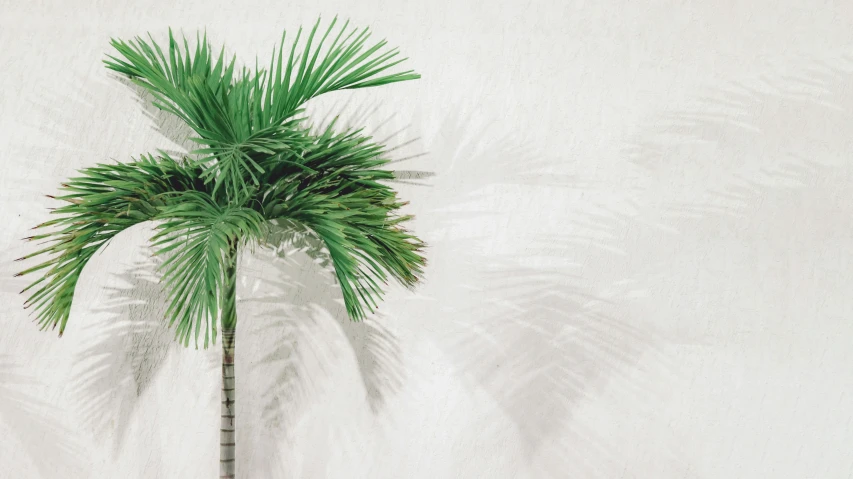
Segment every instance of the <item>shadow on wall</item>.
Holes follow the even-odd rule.
[[[309,249],[291,248],[283,258],[261,253],[252,256],[250,265],[244,265],[241,280],[251,285],[252,294],[240,300],[239,306],[245,319],[242,346],[251,350],[238,365],[238,373],[250,385],[246,390],[257,391],[256,397],[246,397],[242,404],[246,427],[239,429],[239,440],[247,452],[240,460],[241,470],[270,477],[288,476],[285,465],[294,463],[284,457],[289,431],[312,405],[309,400],[331,390],[332,384],[326,379],[341,362],[354,354],[358,374],[365,391],[364,398],[352,397],[352,408],[365,407],[374,412],[379,412],[387,396],[396,392],[403,380],[396,337],[381,324],[381,319],[372,318],[359,323],[350,321],[343,306],[341,294],[330,268],[322,265],[323,257],[311,258],[321,248],[312,245]]]
[[[848,55],[817,60],[809,58],[788,63],[793,74],[782,71],[713,88],[686,109],[650,119],[623,151],[634,167],[641,185],[640,195],[654,221],[662,225],[679,224],[678,238],[665,243],[688,251],[704,247],[708,258],[694,266],[704,279],[684,277],[684,295],[673,294],[671,304],[661,304],[660,310],[676,309],[679,343],[702,346],[733,345],[746,350],[759,345],[763,355],[780,354],[779,360],[793,360],[790,353],[810,335],[816,338],[841,322],[850,302],[828,293],[833,285],[845,283],[829,257],[844,265],[851,245],[848,227],[844,220],[853,212],[845,200],[853,190],[853,170],[850,166],[850,154],[853,149],[853,58]],[[678,251],[662,251],[660,246],[638,245],[636,251],[647,256],[649,276],[671,270],[670,260]],[[722,427],[732,433],[732,441],[764,442],[766,437],[755,438],[748,419],[736,416]],[[691,461],[682,451],[688,442],[675,437],[668,449],[673,463]],[[726,327],[699,324],[691,314],[709,304],[714,305],[707,320]],[[733,251],[722,254],[723,264],[714,264],[712,252],[716,235],[721,238],[716,250],[732,245]],[[783,421],[783,428],[773,427],[774,436],[784,437],[802,434]],[[762,265],[766,280],[748,283],[736,273],[747,270],[751,282]],[[728,448],[731,460],[739,460],[736,444],[718,450],[724,457]],[[734,406],[735,398],[724,397],[720,405],[721,411]],[[752,451],[771,460],[782,451]],[[675,430],[681,438],[692,438],[692,431]],[[807,374],[807,358],[796,367]],[[748,265],[734,265],[743,257]],[[772,411],[773,405],[762,403],[762,407]]]
[[[777,233],[785,238],[767,236],[758,246],[766,254],[773,250],[780,255],[779,262],[788,266],[781,270],[791,275],[797,265],[787,263],[786,255],[809,254],[807,241],[816,242],[831,255],[845,248],[836,241],[844,234],[844,223],[833,218],[849,216],[850,212],[838,198],[848,196],[853,185],[849,160],[853,145],[850,139],[853,129],[853,56],[843,55],[820,60],[804,59],[795,64],[797,74],[779,72],[710,89],[689,108],[653,119],[623,150],[641,179],[643,200],[656,214],[655,220],[663,224],[677,222],[726,232],[746,230],[760,224],[786,229]],[[775,298],[763,298],[761,285],[754,285],[753,297],[780,318],[792,314],[792,298],[804,298],[807,292],[790,290]],[[754,323],[738,325],[735,335],[742,340],[747,336],[777,334],[767,329],[765,322],[756,317]],[[687,332],[691,344],[710,344],[722,340],[709,334],[699,335]],[[826,300],[814,305],[810,314],[826,310]],[[663,260],[652,266],[660,272],[667,268]],[[691,241],[687,231],[683,231],[681,242]],[[799,224],[787,226],[780,217]],[[720,281],[735,281],[739,278],[725,278]],[[813,261],[821,256],[814,252]],[[820,237],[831,233],[839,236]]]
[[[849,135],[838,134],[853,125],[850,84],[853,63],[846,59],[810,64],[798,75],[763,79],[751,85],[738,84],[712,92],[689,109],[654,121],[625,152],[635,166],[638,180],[595,184],[566,177],[554,183],[553,202],[538,208],[577,206],[563,211],[564,230],[573,235],[514,230],[513,235],[529,240],[526,247],[504,247],[495,234],[507,216],[533,214],[524,204],[524,191],[514,187],[491,194],[482,183],[520,185],[518,169],[490,166],[514,161],[523,166],[536,151],[483,147],[488,154],[468,156],[464,170],[456,160],[442,173],[470,179],[500,172],[502,177],[436,187],[453,195],[431,198],[433,214],[452,214],[429,227],[439,240],[432,240],[430,280],[423,293],[435,299],[435,318],[450,316],[457,320],[443,343],[463,374],[488,393],[517,427],[530,459],[536,461],[540,477],[612,477],[623,472],[620,455],[608,441],[609,431],[588,428],[586,420],[574,420],[574,412],[586,407],[594,394],[604,391],[636,405],[637,414],[654,414],[654,402],[667,375],[679,374],[677,365],[660,351],[672,343],[694,343],[696,339],[675,334],[630,311],[632,289],[654,286],[643,276],[618,278],[603,287],[585,279],[599,267],[636,250],[627,232],[651,221],[670,229],[684,218],[742,218],[763,201],[772,201],[780,192],[797,190],[838,174],[849,161]],[[686,477],[699,477],[669,444],[649,449]],[[441,141],[454,145],[466,129],[449,121]],[[666,252],[650,244],[641,246],[659,251],[660,262],[651,273],[671,274]],[[558,198],[572,198],[571,191],[582,192],[587,201],[557,203]],[[609,195],[625,197],[622,205],[607,200]],[[597,263],[588,264],[587,254],[596,249],[605,255],[588,256]],[[460,155],[450,149],[442,154],[454,158]],[[453,217],[477,225],[465,227]],[[493,214],[489,221],[480,211]],[[513,201],[500,201],[512,194]]]
[[[527,143],[515,132],[502,132],[490,123],[479,127],[465,114],[444,116],[429,157],[443,163],[429,199],[418,199],[432,206],[417,229],[428,237],[430,264],[423,289],[425,317],[445,324],[436,342],[448,355],[462,377],[477,389],[485,391],[504,416],[510,420],[524,449],[524,458],[537,469],[535,477],[594,477],[597,458],[614,454],[598,432],[573,424],[574,411],[605,390],[647,402],[656,394],[630,378],[640,362],[670,369],[659,350],[665,339],[647,322],[616,308],[633,287],[630,277],[601,289],[585,284],[582,269],[596,266],[581,264],[591,250],[622,256],[619,231],[632,219],[631,191],[620,191],[625,204],[613,204],[610,185],[588,181],[581,172],[564,171],[568,159],[556,158]],[[497,434],[494,419],[487,416],[476,426],[485,439]],[[553,203],[536,202],[538,198],[549,198]],[[548,218],[559,220],[556,229]],[[529,226],[538,221],[542,228]]]
[[[843,56],[829,60],[803,60],[797,74],[778,73],[710,89],[688,109],[673,112],[654,119],[649,127],[643,129],[624,150],[627,157],[645,177],[646,203],[660,208],[670,218],[691,218],[713,216],[741,217],[768,192],[800,189],[816,178],[832,173],[832,169],[847,165],[852,144],[841,131],[853,121],[850,108],[853,96],[849,86],[853,77],[853,57]]]
[[[32,234],[29,228],[45,220],[45,212],[57,206],[56,202],[45,199],[45,194],[55,194],[68,171],[68,164],[81,164],[92,160],[92,153],[77,146],[88,142],[80,133],[97,134],[106,133],[75,129],[82,119],[92,115],[98,106],[92,102],[96,94],[77,84],[82,81],[79,77],[70,82],[68,94],[64,95],[47,88],[35,89],[44,92],[30,100],[30,106],[39,122],[21,125],[38,132],[38,139],[32,143],[9,144],[10,158],[17,162],[16,176],[4,178],[15,185],[16,199],[22,207],[19,214],[23,227],[16,238]],[[32,380],[15,372],[19,369],[9,358],[0,372],[0,414],[2,421],[13,429],[10,443],[20,447],[14,453],[18,458],[21,451],[31,456],[42,477],[84,477],[83,468],[91,465],[92,454],[71,439],[79,436],[80,431],[77,427],[65,426],[48,404],[38,399],[39,395],[30,391],[41,390],[41,395],[47,393]],[[17,293],[37,278],[31,276],[1,281],[3,291]],[[37,249],[21,239],[19,244],[10,248],[8,252],[21,256]],[[42,341],[57,341],[54,330],[43,333]],[[22,310],[25,294],[16,296],[13,306]],[[21,264],[9,262],[9,275],[22,269]],[[81,327],[82,321],[72,319],[69,328]],[[30,323],[22,326],[37,328],[36,324]],[[14,359],[25,362],[27,358],[22,356]],[[71,416],[65,415],[62,419],[70,421]],[[99,99],[105,103],[109,101],[109,97]],[[72,406],[68,412],[76,413]]]
[[[12,474],[8,477],[25,477],[24,472],[16,470],[23,457],[28,457],[41,478],[82,477],[85,466],[81,459],[83,455],[83,448],[71,438],[77,437],[74,431],[66,425],[62,418],[57,416],[56,410],[39,398],[39,384],[25,373],[26,369],[16,361],[15,357],[5,354],[0,356],[0,430],[6,429],[0,449],[4,458],[4,473]]]
[[[112,453],[117,454],[122,448],[140,402],[165,362],[167,356],[180,347],[174,340],[174,334],[163,319],[167,304],[156,274],[157,263],[151,256],[152,249],[147,245],[142,247],[149,259],[135,262],[127,272],[113,274],[109,283],[123,286],[106,286],[106,298],[102,301],[103,307],[93,311],[107,313],[100,322],[89,322],[86,328],[92,341],[81,350],[76,361],[77,372],[73,389],[79,413],[94,438],[113,438]],[[153,441],[159,436],[151,434]],[[145,450],[152,448],[149,442]]]
[[[108,75],[111,81],[121,84],[134,95],[138,104],[150,122],[153,130],[161,136],[173,142],[181,150],[161,149],[174,158],[179,158],[198,148],[198,144],[191,141],[190,138],[198,136],[193,129],[176,116],[160,109],[153,105],[154,97],[150,92],[142,87],[135,84],[126,77],[110,72]]]
[[[630,310],[633,295],[651,287],[647,277],[614,277],[605,284],[592,282],[596,268],[626,261],[631,229],[642,228],[649,216],[671,230],[675,216],[741,213],[770,190],[796,186],[811,176],[828,172],[802,153],[827,141],[816,136],[850,120],[846,111],[830,110],[824,98],[734,88],[723,92],[643,134],[628,156],[639,163],[661,162],[632,178],[593,182],[581,174],[553,174],[565,160],[546,157],[511,133],[501,134],[471,127],[467,117],[445,117],[434,142],[442,147],[429,155],[444,164],[432,190],[441,191],[424,201],[433,207],[417,231],[428,234],[430,262],[427,283],[421,290],[427,298],[428,317],[454,319],[438,342],[458,366],[459,373],[488,394],[516,427],[528,460],[536,463],[539,477],[610,477],[621,472],[619,453],[609,443],[612,431],[588,428],[586,420],[575,420],[575,412],[588,409],[593,398],[616,396],[635,405],[638,414],[653,414],[654,402],[667,375],[678,374],[676,365],[660,350],[669,344],[686,341]],[[837,81],[835,92],[843,92],[844,77],[837,69],[786,85],[792,90],[831,91],[825,87]],[[543,220],[541,230],[521,230],[512,226],[518,217],[528,224],[558,209],[561,235],[547,232],[555,228]],[[780,132],[758,131],[757,125],[785,128],[781,136],[802,144],[800,152],[788,145],[781,151],[772,150]],[[682,154],[711,141],[726,148],[708,149],[704,158]],[[657,453],[678,469],[684,461],[663,448]],[[840,162],[843,147],[822,151]],[[477,144],[478,139],[503,138],[503,142]],[[536,195],[548,197],[548,202],[531,203]],[[665,258],[658,266],[663,275],[668,270]],[[804,111],[808,113],[808,125],[799,123]]]
[[[264,407],[269,420],[280,421],[278,406],[282,404],[281,397],[298,398],[287,391],[301,391],[305,385],[286,386],[298,375],[296,364],[291,364],[288,359],[303,352],[297,351],[299,342],[308,343],[313,354],[321,354],[323,339],[318,337],[300,342],[297,331],[306,325],[294,325],[293,321],[312,323],[316,310],[332,317],[345,334],[358,362],[359,370],[367,395],[365,399],[373,412],[379,411],[387,396],[399,388],[401,373],[398,368],[399,349],[393,334],[372,318],[357,324],[348,318],[334,271],[323,242],[310,232],[294,224],[287,224],[283,230],[286,239],[279,239],[284,248],[275,253],[259,252],[252,256],[251,262],[263,264],[260,271],[247,266],[243,280],[270,287],[269,293],[245,298],[245,303],[274,310],[263,313],[271,320],[259,329],[260,337],[281,338],[263,358],[263,363],[283,362],[279,384],[272,386],[270,397],[274,400]],[[269,335],[267,329],[282,333]],[[322,368],[322,360],[317,363]],[[304,333],[311,334],[307,328]]]

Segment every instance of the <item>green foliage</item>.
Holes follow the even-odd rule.
[[[193,328],[197,341],[203,319],[205,323],[205,347],[211,336],[215,341],[216,331],[215,315],[220,309],[226,279],[222,267],[233,260],[233,251],[241,240],[259,240],[265,235],[265,219],[253,209],[237,206],[220,206],[207,194],[196,191],[186,191],[172,197],[170,204],[162,208],[157,218],[163,221],[158,226],[158,232],[152,239],[157,250],[156,255],[172,253],[161,265],[164,281],[169,291],[170,303],[166,314],[171,317],[170,326],[177,322],[176,335],[187,345]]]
[[[216,318],[223,306],[223,290],[232,279],[238,248],[251,241],[270,246],[269,226],[275,222],[295,223],[312,230],[326,244],[351,319],[358,320],[376,307],[389,276],[409,287],[419,279],[425,261],[420,252],[424,245],[402,226],[410,217],[398,213],[403,204],[392,189],[380,181],[394,178],[392,172],[379,168],[388,163],[384,148],[358,130],[335,133],[333,126],[314,134],[301,114],[303,103],[326,92],[375,86],[419,78],[414,72],[385,73],[401,62],[397,50],[385,50],[385,40],[368,46],[369,30],[348,30],[348,21],[335,33],[336,19],[322,32],[319,19],[300,48],[301,27],[287,49],[284,36],[267,69],[235,69],[236,58],[226,60],[223,47],[215,56],[205,34],[192,49],[185,37],[178,43],[170,29],[167,53],[152,38],[110,42],[119,54],[105,61],[107,68],[128,76],[154,96],[154,105],[183,119],[196,133],[200,148],[179,161],[164,154],[143,156],[136,161],[87,168],[62,187],[68,194],[55,198],[69,203],[52,212],[61,216],[35,227],[55,230],[28,238],[50,244],[22,259],[51,254],[47,260],[18,274],[46,272],[23,291],[34,290],[26,304],[34,307],[41,329],[59,326],[60,335],[65,330],[77,281],[88,260],[116,234],[138,223],[151,220],[158,225],[152,240],[158,254],[168,257],[160,267],[170,300],[167,314],[179,340],[186,346],[193,335],[197,346],[203,327],[205,348],[217,336]]]
[[[267,193],[260,204],[262,209],[270,219],[282,218],[298,222],[312,229],[326,244],[340,283],[349,315],[356,320],[364,316],[363,306],[373,312],[383,292],[377,281],[387,283],[388,274],[403,285],[412,286],[416,281],[426,260],[418,253],[424,245],[401,226],[410,217],[396,213],[405,204],[399,201],[394,190],[380,181],[394,178],[392,172],[377,168],[389,162],[383,156],[384,148],[353,130],[335,135],[333,131],[334,122],[304,150],[299,166],[286,162],[280,162],[270,168]]]
[[[38,321],[43,328],[59,326],[61,335],[68,319],[76,283],[85,265],[94,253],[120,232],[138,223],[155,218],[159,209],[167,204],[166,193],[191,190],[204,184],[196,180],[200,171],[180,164],[166,155],[158,158],[147,156],[133,163],[111,165],[101,164],[81,171],[82,176],[72,178],[60,188],[69,193],[55,198],[69,203],[52,211],[60,217],[38,225],[34,229],[55,227],[54,231],[29,237],[28,240],[43,240],[50,245],[19,259],[23,260],[46,254],[54,254],[51,258],[16,275],[23,275],[47,269],[44,275],[21,292],[36,289],[29,298],[26,307],[35,307]]]
[[[419,78],[411,71],[389,74],[382,73],[403,61],[396,49],[386,51],[384,39],[367,48],[368,29],[348,31],[349,21],[343,25],[319,62],[318,58],[338,19],[331,22],[319,42],[314,41],[321,22],[318,18],[299,54],[297,50],[302,32],[300,27],[291,45],[286,63],[285,32],[278,50],[274,51],[268,70],[243,68],[240,73],[235,72],[235,57],[226,63],[223,47],[214,62],[205,34],[193,52],[184,37],[183,51],[170,30],[168,57],[149,35],[149,42],[140,37],[130,42],[115,40],[111,42],[123,59],[112,56],[105,62],[108,68],[126,75],[153,94],[156,106],[181,117],[199,136],[193,140],[209,147],[196,152],[208,155],[199,161],[206,166],[205,180],[215,182],[215,190],[224,184],[234,194],[247,188],[247,180],[258,187],[259,181],[256,174],[264,171],[253,158],[285,151],[298,151],[305,132],[297,115],[305,101],[327,92],[375,86]]]

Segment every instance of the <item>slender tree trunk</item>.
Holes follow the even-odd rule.
[[[220,479],[235,479],[236,466],[235,401],[235,370],[234,361],[235,357],[236,309],[236,268],[237,256],[236,245],[234,245],[226,260],[224,271],[225,275],[225,281],[223,295],[222,320],[222,382],[221,405],[220,454]]]
[[[234,360],[235,330],[222,330],[223,343],[222,376],[220,447],[220,479],[235,479],[235,450],[236,446],[235,427],[235,389]]]

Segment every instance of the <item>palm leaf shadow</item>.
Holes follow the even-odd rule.
[[[296,399],[298,395],[289,394],[284,390],[301,391],[306,385],[293,384],[293,377],[298,375],[298,364],[287,363],[286,358],[292,358],[297,351],[300,335],[312,333],[294,322],[311,323],[312,311],[317,308],[333,317],[345,335],[356,357],[364,385],[368,394],[366,399],[373,412],[378,412],[384,401],[385,395],[394,391],[400,385],[398,361],[399,349],[393,334],[372,318],[358,323],[348,319],[326,249],[319,239],[308,231],[293,225],[286,228],[287,236],[294,239],[284,240],[290,248],[275,258],[267,261],[266,269],[271,270],[273,278],[258,278],[271,287],[272,293],[259,297],[246,298],[247,302],[259,305],[272,305],[275,309],[265,315],[273,320],[262,327],[263,331],[279,331],[282,340],[275,340],[279,345],[263,357],[264,362],[286,361],[279,377],[281,381],[270,391],[273,399],[288,395]],[[315,343],[313,352],[319,352],[322,348]],[[272,414],[274,408],[271,404],[266,414]],[[322,338],[309,338],[309,341],[322,341]]]
[[[476,239],[437,245],[434,252],[444,277],[453,277],[454,281],[426,287],[424,293],[431,303],[455,304],[429,310],[438,317],[454,317],[454,324],[438,341],[461,375],[486,392],[504,415],[515,426],[526,460],[539,463],[538,477],[593,477],[596,459],[608,463],[613,452],[601,434],[573,421],[575,410],[605,392],[629,398],[639,406],[650,407],[658,392],[637,383],[631,375],[637,368],[647,368],[650,363],[663,374],[669,374],[675,368],[660,350],[670,340],[644,318],[631,315],[619,306],[632,284],[612,285],[608,294],[595,294],[595,288],[584,287],[584,276],[566,263],[566,256],[576,250],[577,236],[535,238],[532,243],[542,242],[521,255],[510,253],[502,255],[479,251],[475,245]],[[551,260],[551,267],[526,265],[533,256]],[[484,435],[489,435],[491,423],[478,424]]]
[[[733,219],[741,217],[768,194],[784,191],[796,192],[815,180],[846,165],[846,155],[838,155],[849,148],[837,131],[853,122],[850,112],[853,101],[848,85],[853,78],[853,62],[848,55],[830,60],[811,60],[801,67],[798,74],[782,74],[735,82],[709,90],[688,109],[672,112],[652,120],[623,150],[638,171],[653,178],[646,187],[650,194],[657,196],[653,201],[669,218],[727,217]],[[692,172],[685,170],[680,164],[691,159]]]
[[[48,207],[56,207],[57,203],[46,199],[46,195],[57,193],[66,173],[65,164],[81,164],[92,157],[92,151],[79,147],[86,139],[80,137],[84,133],[80,127],[80,118],[96,116],[101,113],[97,100],[109,102],[109,98],[101,98],[79,84],[87,81],[78,77],[68,81],[68,90],[61,93],[52,88],[38,88],[40,95],[25,99],[31,112],[35,112],[34,119],[22,121],[22,127],[37,131],[42,140],[37,143],[12,142],[8,147],[9,159],[18,163],[13,175],[4,175],[2,182],[14,186],[17,196],[26,205],[37,204],[40,208],[30,208],[26,213],[39,212],[27,221],[34,225],[44,221],[42,212]]]
[[[151,123],[151,128],[161,136],[178,146],[181,150],[174,150],[166,148],[161,149],[174,157],[178,158],[186,156],[189,152],[197,149],[198,145],[189,139],[198,135],[191,128],[178,117],[168,112],[159,109],[153,103],[154,97],[148,90],[134,83],[124,76],[110,73],[110,79],[121,84],[134,94],[137,103]]]
[[[775,203],[822,195],[830,183],[843,190],[849,189],[849,142],[843,132],[853,131],[853,95],[849,87],[853,78],[853,57],[843,56],[818,60],[808,59],[798,67],[799,74],[765,75],[756,79],[736,81],[706,91],[691,108],[677,111],[653,119],[625,147],[624,152],[641,176],[645,192],[641,193],[649,210],[656,210],[660,223],[690,225],[709,220],[717,228],[740,229]],[[708,344],[720,338],[705,335],[690,335],[689,341],[694,344]],[[681,165],[691,159],[692,171],[687,172]],[[734,333],[740,335],[755,328],[743,324],[744,332]],[[662,262],[654,266],[663,271],[667,265]],[[773,334],[760,327],[761,334]]]
[[[79,412],[94,436],[99,438],[113,436],[113,453],[118,452],[122,447],[140,401],[172,352],[181,347],[174,341],[174,334],[163,319],[167,304],[156,272],[159,262],[152,258],[134,262],[125,272],[113,274],[101,306],[92,312],[108,313],[103,321],[87,324],[86,329],[92,331],[93,340],[78,355],[77,363],[80,368],[73,390],[79,405]]]
[[[672,368],[658,351],[666,340],[640,318],[627,318],[616,313],[619,299],[590,294],[582,286],[583,276],[569,272],[564,268],[530,268],[517,259],[494,258],[495,263],[485,268],[469,262],[470,281],[460,281],[460,286],[488,285],[480,291],[472,291],[471,306],[456,313],[465,317],[463,331],[457,332],[448,347],[457,359],[457,367],[475,380],[479,386],[487,391],[504,413],[515,424],[528,461],[537,455],[546,466],[538,473],[543,477],[565,477],[570,471],[573,477],[589,477],[592,471],[582,468],[592,459],[608,460],[610,452],[605,438],[595,431],[585,430],[573,421],[574,411],[605,392],[616,394],[642,405],[654,399],[656,391],[643,387],[631,378],[640,361],[657,363],[667,369]],[[543,454],[543,448],[551,448],[552,454]],[[468,349],[478,354],[460,353]]]
[[[248,283],[264,288],[262,294],[251,294],[240,300],[239,308],[252,308],[252,320],[246,322],[242,344],[244,348],[251,348],[251,360],[237,374],[251,384],[250,389],[260,391],[254,404],[244,406],[250,426],[238,430],[239,439],[251,452],[241,459],[241,468],[266,477],[278,477],[285,472],[285,462],[281,444],[289,439],[287,432],[300,420],[309,400],[327,386],[324,380],[341,352],[354,354],[360,380],[365,390],[364,405],[374,413],[379,413],[388,396],[398,391],[403,379],[400,361],[400,351],[395,335],[382,324],[382,319],[370,318],[358,323],[352,322],[348,317],[325,250],[318,239],[305,230],[294,226],[281,229],[289,240],[277,239],[277,243],[286,245],[275,253],[257,252],[251,260],[262,265],[258,270],[247,266],[241,274],[244,289]],[[356,397],[354,407],[360,404]]]
[[[659,226],[681,225],[673,234],[688,235],[690,226],[706,221],[717,229],[738,230],[772,204],[798,198],[809,198],[834,181],[838,191],[850,191],[849,134],[853,129],[853,96],[849,87],[853,78],[853,63],[848,55],[827,60],[809,60],[798,66],[800,73],[793,75],[777,74],[749,80],[735,81],[709,90],[688,108],[648,119],[648,123],[622,150],[634,168],[639,185],[635,192],[646,213],[660,221]],[[682,344],[703,345],[731,340],[732,335],[759,333],[763,339],[774,332],[745,323],[742,331],[728,331],[723,338],[714,337],[712,333],[679,332],[677,341]],[[697,474],[678,452],[678,445],[659,450],[670,462]],[[665,258],[653,266],[664,274],[672,274]]]
[[[430,263],[423,291],[429,318],[453,318],[437,342],[450,358],[461,377],[477,389],[485,391],[516,430],[526,461],[544,463],[537,477],[566,477],[567,471],[584,470],[587,455],[611,454],[599,434],[573,424],[574,411],[597,393],[609,388],[644,402],[655,396],[628,377],[641,361],[671,368],[658,349],[667,341],[642,318],[631,317],[617,307],[627,290],[615,284],[608,295],[586,286],[577,258],[593,247],[609,254],[624,255],[618,232],[632,217],[631,191],[620,191],[628,207],[614,207],[605,185],[598,184],[567,168],[569,158],[554,157],[518,135],[523,132],[500,133],[495,122],[478,127],[469,113],[445,115],[433,140],[437,147],[429,157],[443,163],[430,199],[424,200],[431,207],[419,230],[427,231]],[[509,232],[509,239],[503,231],[515,215],[527,214],[511,203],[505,208],[502,198],[509,194],[522,201],[527,193],[544,189],[579,205],[560,225],[560,234],[548,233],[546,228]],[[488,436],[494,422],[476,424]],[[533,211],[549,210],[549,205],[533,205]]]
[[[635,224],[644,215],[658,216],[666,226],[686,218],[738,220],[759,202],[770,201],[785,193],[794,194],[815,184],[818,178],[836,175],[846,165],[847,138],[837,132],[853,128],[853,98],[848,87],[853,73],[853,64],[846,59],[831,63],[816,62],[803,68],[804,75],[765,78],[753,84],[735,83],[712,91],[690,108],[655,119],[626,149],[627,156],[637,169],[654,178],[650,183],[646,177],[629,192],[640,211],[636,219],[614,212],[611,216]],[[613,453],[598,433],[573,422],[558,438],[548,430],[554,423],[571,418],[571,408],[579,403],[576,384],[600,383],[602,377],[617,377],[640,358],[643,365],[657,364],[661,372],[681,374],[679,366],[660,353],[660,346],[673,343],[697,343],[697,339],[640,326],[643,318],[636,318],[630,323],[596,311],[618,306],[618,300],[608,305],[586,295],[579,297],[599,303],[592,311],[580,307],[558,280],[540,281],[541,269],[498,267],[502,274],[486,284],[504,284],[513,286],[491,290],[482,303],[508,298],[506,309],[516,310],[483,320],[480,335],[492,339],[488,344],[515,344],[510,340],[525,334],[493,334],[498,318],[520,318],[538,325],[560,315],[561,326],[574,322],[582,326],[572,334],[589,346],[585,350],[572,340],[566,342],[558,362],[570,367],[547,377],[580,377],[584,380],[548,383],[555,395],[532,398],[517,393],[518,402],[508,400],[506,404],[550,404],[559,413],[546,415],[547,421],[537,425],[535,420],[517,422],[541,449],[541,433],[555,438],[557,443],[546,446],[554,452],[543,464],[543,473],[555,477],[609,477],[622,472],[618,467],[606,474]],[[613,235],[621,221],[591,218],[600,227],[580,232],[583,237],[597,229],[602,234],[589,235],[589,240],[607,243],[610,250],[632,251]],[[566,237],[539,237],[540,245],[548,245],[548,251],[538,249],[538,253],[558,265],[578,242]],[[661,463],[694,477],[699,477],[674,446],[655,449]],[[643,389],[629,381],[620,382],[632,390],[620,390],[617,394],[628,397],[653,415],[655,390]],[[583,364],[586,357],[607,371],[606,375],[578,372],[577,364]],[[562,284],[575,284],[568,291],[579,287],[582,275],[573,282],[564,271]],[[527,262],[537,255],[534,247],[527,250]],[[507,352],[519,352],[524,346],[506,347]],[[665,262],[658,265],[664,275],[669,269]],[[642,284],[643,277],[625,279]],[[506,329],[521,331],[522,327],[502,326]],[[555,296],[548,291],[562,291],[562,296]],[[580,331],[592,334],[588,340]],[[537,388],[527,386],[525,394]],[[492,387],[501,392],[506,387]],[[538,331],[549,331],[544,325]],[[610,348],[596,345],[613,344]]]
[[[140,424],[140,411],[148,397],[147,393],[172,355],[204,354],[205,375],[219,376],[220,356],[202,351],[189,352],[175,340],[174,331],[165,318],[168,299],[161,283],[159,267],[166,258],[153,255],[153,248],[146,243],[135,257],[139,256],[120,273],[112,273],[108,285],[103,288],[105,296],[92,311],[99,320],[86,325],[88,342],[78,353],[75,365],[77,371],[72,389],[78,413],[91,435],[104,443],[108,437],[113,457],[125,450],[129,432],[134,424]],[[140,455],[146,456],[163,445],[156,445],[158,435],[153,433],[150,440],[141,445]],[[147,474],[156,476],[161,473],[159,461],[149,461]],[[215,389],[201,393],[210,396],[211,402],[218,398],[219,390]],[[157,427],[156,421],[142,421],[148,427]],[[217,344],[211,343],[210,347],[216,349]],[[128,235],[127,230],[119,235]],[[201,339],[199,348],[204,347]]]
[[[58,415],[55,407],[40,399],[36,392],[39,388],[39,384],[24,372],[24,367],[17,363],[12,355],[4,354],[0,356],[0,423],[7,425],[12,431],[12,435],[5,435],[4,447],[13,444],[19,445],[15,453],[22,452],[29,457],[41,477],[47,478],[72,476],[81,477],[85,466],[81,460],[84,450],[76,438],[76,432],[66,425]],[[15,460],[5,466],[9,472]]]

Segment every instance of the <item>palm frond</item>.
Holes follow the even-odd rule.
[[[298,222],[313,230],[324,242],[329,252],[344,298],[349,316],[356,321],[365,316],[364,307],[374,313],[378,301],[383,295],[379,282],[386,284],[389,275],[405,286],[411,286],[417,282],[426,261],[420,252],[425,245],[402,226],[411,217],[397,212],[405,203],[400,202],[394,190],[379,181],[393,179],[393,172],[377,168],[389,161],[383,157],[383,147],[354,131],[334,134],[331,125],[304,153],[299,165],[282,163],[270,171],[278,178],[263,194],[262,209],[269,219],[285,219]]]
[[[191,153],[203,155],[198,164],[203,165],[205,182],[214,182],[214,192],[224,187],[229,196],[242,195],[258,184],[258,175],[265,172],[256,157],[288,151],[298,152],[308,131],[297,116],[306,100],[331,91],[369,87],[419,78],[413,71],[388,74],[384,72],[404,61],[397,49],[385,50],[386,41],[382,40],[368,47],[369,29],[348,30],[348,20],[340,29],[320,62],[319,57],[337,22],[334,18],[318,43],[315,39],[321,20],[315,24],[298,54],[297,49],[303,31],[299,29],[290,47],[285,64],[285,31],[278,50],[274,49],[268,71],[257,67],[235,72],[235,57],[225,66],[224,48],[214,62],[206,32],[202,39],[197,35],[194,53],[183,36],[183,50],[170,29],[169,35],[168,58],[149,34],[149,41],[137,36],[131,43],[113,39],[111,43],[123,59],[110,55],[105,62],[107,68],[126,75],[153,94],[157,107],[177,115],[200,136],[191,140],[206,146]]]
[[[25,307],[35,307],[36,319],[42,329],[59,326],[59,335],[63,334],[69,315],[76,285],[82,270],[95,253],[120,232],[136,224],[153,218],[165,203],[162,194],[167,192],[189,190],[203,185],[193,179],[199,175],[167,156],[156,158],[150,155],[132,163],[102,164],[81,170],[82,175],[71,179],[60,188],[69,193],[55,198],[69,203],[52,211],[60,217],[38,225],[34,229],[56,227],[52,232],[30,236],[28,240],[42,240],[50,245],[18,259],[24,260],[43,255],[52,255],[49,259],[18,273],[17,277],[47,269],[43,276],[24,289],[22,293],[37,287],[27,301]]]
[[[275,123],[291,116],[294,110],[310,99],[325,93],[339,90],[371,87],[420,78],[420,75],[411,70],[389,74],[385,72],[407,59],[399,57],[399,49],[385,49],[388,41],[382,40],[367,46],[370,35],[368,28],[350,30],[348,20],[339,29],[319,62],[318,58],[327,40],[334,31],[338,19],[334,17],[318,42],[314,41],[321,23],[320,17],[308,35],[300,54],[296,54],[303,31],[300,27],[291,43],[286,63],[284,62],[286,33],[284,33],[277,53],[274,51],[265,85],[259,85],[264,94],[263,118]]]
[[[210,100],[215,99],[224,99],[232,85],[236,56],[226,66],[223,47],[214,62],[206,32],[203,39],[197,39],[195,51],[191,52],[187,39],[183,37],[183,50],[169,28],[168,59],[149,33],[149,41],[138,36],[128,42],[111,38],[111,45],[123,59],[110,55],[104,62],[107,68],[127,76],[135,83],[149,91],[155,98],[154,105],[161,109],[177,115],[201,135],[212,134],[227,136],[234,127],[223,122],[224,118],[213,114],[222,105]]]
[[[172,253],[159,267],[164,273],[163,280],[169,291],[170,303],[165,315],[170,316],[169,326],[176,325],[176,338],[186,346],[194,333],[197,348],[202,324],[204,323],[204,348],[212,341],[216,342],[216,316],[225,300],[223,294],[226,277],[225,269],[236,261],[236,250],[240,241],[263,238],[266,226],[263,217],[252,209],[236,206],[220,206],[208,194],[197,191],[188,191],[171,197],[170,204],[162,210],[156,219],[163,220],[152,240],[157,250],[156,255]]]

